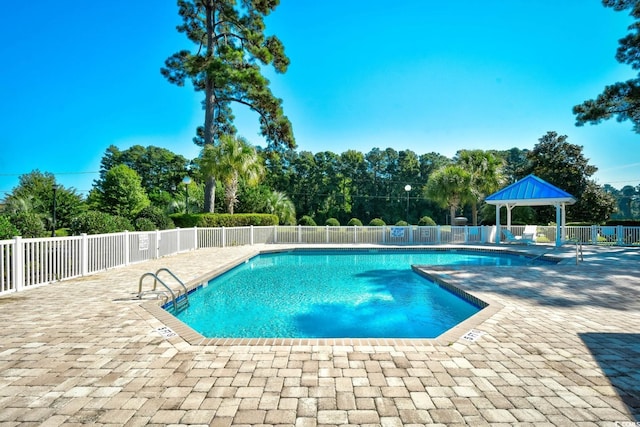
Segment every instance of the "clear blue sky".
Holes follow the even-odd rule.
[[[584,146],[584,155],[601,170],[594,176],[600,184],[610,183],[615,187],[640,184],[640,136],[631,131],[631,124],[612,121],[595,126],[575,127],[571,107],[600,93],[605,85],[634,76],[633,69],[615,62],[617,43],[632,21],[627,14],[604,8],[599,0],[498,0],[445,2],[428,0],[383,1],[377,0],[284,1],[268,19],[267,33],[279,35],[292,62],[287,74],[268,73],[275,95],[283,99],[285,112],[292,122],[299,150],[343,152],[352,148],[366,153],[374,147],[412,150],[419,154],[437,152],[450,157],[459,149],[531,149],[548,130],[568,136],[568,142]],[[0,13],[0,147],[0,196],[16,187],[19,175],[35,170],[55,173],[59,183],[85,194],[91,187],[106,148],[112,144],[124,150],[134,144],[160,146],[191,159],[199,154],[191,140],[196,126],[202,122],[201,93],[169,84],[159,73],[165,59],[178,50],[192,47],[184,36],[174,29],[180,20],[174,0],[45,1],[5,2]],[[237,123],[240,135],[261,146],[256,116],[240,109]]]

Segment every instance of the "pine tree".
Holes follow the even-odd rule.
[[[182,87],[189,78],[196,91],[204,91],[205,99],[203,103],[205,112],[204,126],[198,129],[194,142],[200,146],[216,145],[222,135],[235,135],[234,118],[231,106],[235,103],[245,105],[258,114],[261,132],[270,147],[284,146],[291,149],[296,147],[291,124],[283,112],[281,99],[275,97],[269,87],[269,82],[261,73],[260,64],[273,66],[276,72],[284,73],[290,62],[284,52],[284,46],[276,36],[265,36],[264,18],[278,6],[280,0],[243,0],[239,3],[235,0],[178,0],[179,13],[184,22],[176,28],[196,45],[195,51],[183,50],[168,58],[161,72],[170,82]],[[205,199],[205,211],[213,212],[215,198],[215,178],[209,177],[206,182]]]

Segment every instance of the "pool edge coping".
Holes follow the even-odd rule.
[[[480,301],[484,306],[476,313],[434,338],[208,338],[199,333],[162,308],[160,301],[150,301],[139,304],[143,309],[173,331],[177,336],[167,339],[185,342],[192,346],[294,346],[354,345],[383,346],[396,345],[427,346],[450,346],[459,341],[469,332],[475,329],[503,309],[504,305],[484,295],[480,298],[472,291],[447,282],[445,273],[440,273],[435,269],[430,269],[426,266],[412,265],[412,270],[450,291],[455,293],[473,303]],[[296,250],[345,250],[345,248],[320,246],[322,247],[297,247],[257,249],[251,253],[245,255],[234,261],[214,269],[187,283],[189,293],[209,280],[226,272],[254,257],[261,254],[288,252]],[[484,252],[496,252],[533,258],[548,258],[560,263],[560,258],[551,256],[547,254],[537,255],[509,248],[489,248],[482,246],[448,245],[434,247],[414,246],[380,245],[378,246],[366,246],[351,248],[360,250],[375,249],[392,249],[405,250],[409,249],[434,250],[462,250]]]

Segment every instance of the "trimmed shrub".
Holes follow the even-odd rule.
[[[405,220],[401,220],[397,222],[396,221],[395,226],[407,226],[409,225],[408,222],[404,221]]]
[[[380,218],[374,218],[369,222],[369,226],[384,226],[387,224]]]
[[[152,223],[154,228],[150,230],[160,229],[159,230],[170,229],[175,228],[173,220],[160,208],[156,206],[147,206],[140,211],[137,216],[136,221],[136,228],[142,231],[142,229],[138,228],[138,220],[143,218],[148,220]],[[143,230],[146,231],[151,231],[149,230]]]
[[[298,223],[299,225],[306,226],[317,226],[317,225],[313,218],[307,215],[304,216],[299,219]]]
[[[418,226],[434,226],[437,224],[436,223],[431,217],[427,216],[422,216],[424,217],[421,217],[418,223]]]
[[[614,219],[606,221],[606,225],[609,226],[615,226],[620,225],[630,227],[635,227],[640,226],[640,220],[635,219]]]
[[[121,232],[127,230],[133,230],[135,229],[129,220],[125,218],[98,211],[88,211],[80,214],[71,220],[70,231],[73,235],[78,235],[83,233],[90,234],[99,234]]]
[[[363,225],[361,221],[357,218],[352,218],[348,221],[347,226],[361,226]]]
[[[183,228],[200,227],[225,227],[256,226],[265,226],[278,225],[279,221],[278,216],[271,214],[257,214],[253,213],[247,214],[230,214],[226,213],[222,214],[214,213],[203,213],[199,214],[174,214],[170,216],[176,226]]]
[[[135,226],[137,231],[153,231],[157,229],[157,228],[153,221],[148,218],[140,217],[135,222]]]
[[[325,225],[328,226],[340,226],[340,223],[338,219],[334,218],[329,218],[325,221]]]

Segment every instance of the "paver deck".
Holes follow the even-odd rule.
[[[494,304],[494,314],[476,319],[473,328],[483,334],[473,342],[451,333],[446,340],[321,340],[232,342],[213,345],[197,345],[180,335],[166,338],[158,329],[167,325],[132,297],[142,274],[166,266],[187,282],[200,281],[202,274],[232,264],[268,247],[251,246],[200,250],[109,271],[0,297],[0,426],[59,425],[207,425],[218,426],[267,425],[306,427],[348,425],[373,426],[431,425],[531,425],[628,426],[640,424],[640,251],[636,249],[585,247],[585,261],[576,266],[572,248],[522,247],[524,251],[547,251],[566,256],[569,262],[557,266],[428,268],[428,273]]]

